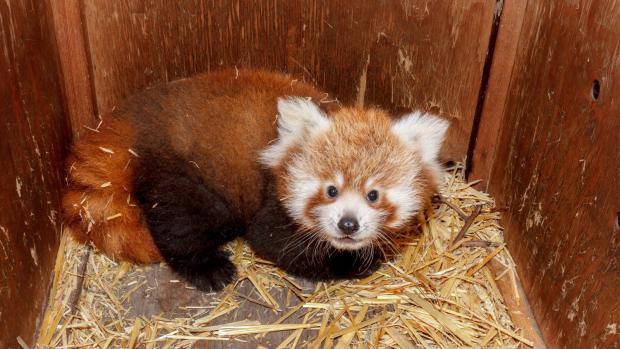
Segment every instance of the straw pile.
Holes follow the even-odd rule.
[[[313,284],[292,278],[265,261],[257,259],[240,239],[229,245],[239,268],[239,281],[217,294],[201,294],[164,311],[149,294],[165,288],[174,292],[164,296],[177,301],[186,292],[199,294],[178,280],[152,277],[154,268],[157,275],[171,275],[164,266],[141,267],[114,261],[87,248],[64,238],[58,257],[50,302],[40,329],[37,348],[171,348],[212,347],[343,348],[446,348],[467,347],[512,348],[532,345],[512,323],[496,283],[499,278],[515,279],[514,264],[505,246],[492,198],[462,181],[460,169],[453,169],[447,173],[440,201],[420,228],[421,234],[410,241],[399,258],[363,280]],[[504,270],[495,277],[487,265],[493,258]],[[251,316],[249,309],[261,308],[266,316]],[[154,313],[144,310],[152,307]]]

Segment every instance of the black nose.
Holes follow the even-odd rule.
[[[359,228],[359,224],[357,220],[357,219],[350,217],[342,217],[338,224],[339,229],[346,235],[350,235],[356,232]]]

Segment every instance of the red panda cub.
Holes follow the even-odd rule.
[[[63,216],[77,241],[93,244],[111,257],[142,263],[164,261],[178,274],[200,290],[219,290],[235,277],[235,267],[221,246],[243,234],[256,253],[292,273],[311,279],[328,279],[358,277],[373,271],[385,257],[380,246],[409,224],[428,203],[441,175],[437,158],[448,123],[432,115],[415,112],[394,121],[385,111],[341,106],[329,100],[326,93],[286,75],[256,70],[225,70],[176,81],[148,89],[131,97],[102,118],[100,126],[77,140],[67,161],[68,185],[63,197]]]

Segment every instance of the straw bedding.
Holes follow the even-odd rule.
[[[515,280],[514,263],[504,244],[493,199],[463,181],[460,168],[447,170],[439,201],[417,229],[420,233],[405,243],[406,247],[396,260],[365,279],[314,284],[288,276],[267,262],[254,257],[251,251],[240,239],[229,246],[239,269],[239,280],[218,294],[202,294],[176,279],[164,265],[140,266],[117,262],[74,242],[65,233],[57,260],[49,304],[39,330],[37,348],[220,348],[299,348],[455,348],[462,347],[512,348],[532,346],[513,324],[496,283],[497,279]],[[491,260],[500,268],[493,274],[488,265]]]

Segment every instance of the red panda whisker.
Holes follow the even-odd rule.
[[[387,258],[387,256],[388,256],[383,247],[381,244],[377,244],[377,246],[381,252],[383,257],[383,258]]]
[[[296,260],[303,254],[305,253],[308,248],[308,246],[310,246],[314,240],[314,236],[310,235],[307,236],[310,237],[310,242],[304,245],[306,246],[290,260],[288,264],[288,267],[291,267]],[[299,247],[300,245],[298,244],[295,246]],[[289,254],[287,253],[286,253],[284,254]]]
[[[380,241],[381,242],[385,244],[389,247],[393,247],[394,246],[394,242],[383,232],[381,230],[377,236]]]
[[[363,247],[361,251],[362,263],[362,267],[365,269],[362,269],[361,273],[363,274],[367,271],[368,271],[372,264],[374,252],[374,244],[370,244],[370,245]]]
[[[397,254],[398,249],[397,246],[396,242],[394,242],[390,236],[386,234],[386,232],[382,230],[379,230],[377,236],[379,238],[380,242],[384,242],[386,247],[389,249],[392,254]],[[385,250],[381,249],[384,253],[385,256]]]
[[[394,254],[398,254],[398,249],[399,251],[398,245],[399,244],[395,241],[388,235],[382,232],[382,235],[384,240],[387,244],[387,246],[391,251]]]
[[[282,254],[284,254],[297,248],[303,244],[310,242],[314,237],[310,234],[300,234],[299,233],[300,237],[296,236],[299,234],[294,234],[294,235],[282,250]]]
[[[383,258],[387,258],[390,254],[388,254],[384,248],[384,245],[380,243],[379,243],[377,244],[376,244],[380,251],[383,257]]]
[[[312,257],[312,261],[315,262],[320,262],[320,260],[325,256],[327,249],[328,251],[327,246],[324,246],[329,243],[324,239],[321,236],[322,231],[319,229],[312,229],[312,233],[315,237],[314,241],[316,245],[313,250]]]
[[[288,239],[287,243],[283,249],[284,252],[290,248],[294,248],[298,246],[299,244],[303,243],[311,238],[309,235],[303,234],[295,234],[292,236],[287,236],[281,240]]]
[[[287,254],[290,251],[297,249],[300,245],[305,244],[305,248],[293,259],[289,263],[289,265],[293,263],[299,256],[310,249],[310,247],[316,244],[316,251],[320,251],[320,246],[317,246],[325,241],[320,237],[319,232],[316,228],[311,229],[304,227],[298,229],[298,233],[293,235],[296,237],[301,236],[300,238],[295,238],[291,239],[291,242],[286,245],[282,252],[283,254]],[[313,261],[316,254],[316,252],[313,256]]]
[[[396,243],[396,241],[389,235],[390,231],[385,229],[379,229],[380,234],[385,238],[389,240],[391,242]]]
[[[319,261],[320,261],[319,252],[321,252],[323,245],[322,247],[323,244],[321,240],[317,238],[317,239],[314,240],[315,244],[315,246],[312,252],[312,262],[315,263]]]
[[[298,247],[303,243],[304,243],[304,239],[290,239],[290,240],[286,242],[285,246],[282,248],[282,252],[280,253],[284,254],[288,252],[289,251],[293,250]]]
[[[286,240],[291,239],[291,237],[296,237],[297,234],[292,235],[294,236],[285,236],[281,238],[274,241],[275,242],[280,242]],[[291,225],[286,225],[282,226],[276,228],[278,229],[285,229],[289,227]]]
[[[315,263],[320,262],[320,258],[322,258],[323,254],[319,256],[318,252],[326,250],[323,246],[323,245],[325,241],[315,234],[314,238],[311,242],[307,247],[308,251],[310,248],[314,243],[315,247],[312,251],[313,253],[311,254],[312,258],[311,262]]]

